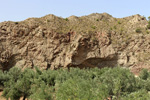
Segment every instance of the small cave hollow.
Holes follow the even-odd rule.
[[[16,63],[15,56],[11,56],[8,60],[4,62],[0,62],[0,70],[4,70],[2,71],[8,70],[13,67],[14,67]]]
[[[111,59],[113,58],[109,59],[111,58],[91,58],[84,60],[81,64],[77,65],[73,65],[73,64],[69,67],[78,67],[82,69],[83,68],[92,68],[99,67],[97,68],[111,67],[111,68],[117,66],[118,65],[117,62],[117,57],[115,58]]]

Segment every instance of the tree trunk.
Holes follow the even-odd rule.
[[[23,100],[27,99],[26,98],[26,94],[23,98]]]

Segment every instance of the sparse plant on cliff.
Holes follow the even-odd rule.
[[[139,28],[138,27],[135,31],[137,32],[135,33],[141,33],[141,29]]]
[[[19,22],[15,22],[15,24],[19,24]]]
[[[115,24],[113,28],[116,29],[117,29],[117,26]]]
[[[96,29],[96,26],[91,26],[92,29]]]
[[[147,29],[150,29],[150,19],[148,22]]]
[[[111,30],[113,30],[112,26],[110,29]]]
[[[46,22],[50,22],[50,20],[46,20]]]
[[[69,21],[69,19],[67,18],[65,18],[65,21]]]
[[[146,33],[149,34],[149,32],[150,31],[146,30]]]
[[[116,23],[121,24],[121,22],[119,21]]]
[[[147,29],[150,29],[150,24],[148,24],[147,27]]]
[[[150,15],[148,18],[149,22],[150,20]]]

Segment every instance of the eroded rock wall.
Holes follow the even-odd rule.
[[[14,66],[20,67],[24,69],[24,68],[29,67],[33,68],[35,66],[39,67],[42,69],[56,69],[62,67],[78,67],[82,68],[87,67],[98,67],[100,68],[108,66],[109,67],[113,67],[117,65],[133,68],[139,68],[139,66],[145,66],[149,69],[150,51],[150,34],[142,34],[144,33],[136,34],[131,34],[133,30],[128,30],[123,33],[127,32],[129,33],[123,34],[117,31],[104,28],[105,29],[100,29],[86,33],[82,32],[79,32],[75,30],[70,30],[64,34],[54,31],[58,29],[51,29],[47,28],[48,26],[44,27],[45,24],[43,25],[36,24],[37,21],[30,19],[28,23],[22,22],[24,23],[10,22],[4,22],[0,24],[0,69],[6,70]],[[142,21],[143,25],[145,25],[146,21]],[[136,15],[136,19],[140,20]],[[113,19],[111,17],[111,22]],[[134,20],[134,24],[135,22],[137,20]],[[96,17],[91,17],[94,18]]]

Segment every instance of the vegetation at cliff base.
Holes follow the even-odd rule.
[[[36,67],[35,66],[35,70],[27,68],[28,69],[22,70],[18,68],[14,67],[9,70],[4,72],[0,71],[0,87],[3,91],[3,97],[8,98],[12,100],[19,100],[20,97],[23,97],[23,100],[27,98],[31,100],[104,100],[108,98],[112,98],[112,100],[149,100],[150,96],[149,92],[150,90],[150,72],[149,72],[145,69],[140,73],[139,77],[135,77],[133,73],[132,73],[127,69],[119,67],[97,69],[99,68],[86,69],[72,68],[68,69],[48,70],[40,70]]]

